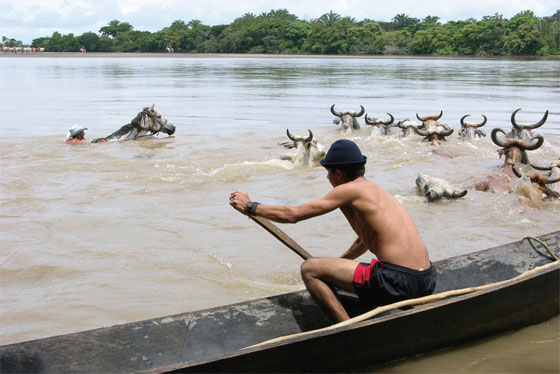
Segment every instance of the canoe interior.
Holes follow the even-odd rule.
[[[345,370],[373,365],[449,346],[546,320],[559,313],[559,271],[558,267],[519,282],[474,296],[466,295],[415,308],[391,312],[346,328],[251,350],[242,349],[273,338],[329,326],[331,322],[305,291],[296,292],[214,308],[13,344],[0,346],[0,369],[1,373],[24,372],[44,373],[139,372],[207,371],[250,372],[277,371],[281,372]],[[553,261],[551,257],[536,241],[521,240],[516,242],[436,262],[438,282],[435,292],[480,285],[512,278],[524,272]],[[366,312],[353,296],[340,293],[341,298],[352,316]],[[560,253],[560,231],[538,237],[556,254]]]

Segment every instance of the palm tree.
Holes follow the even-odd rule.
[[[396,28],[399,29],[405,28],[405,27],[417,24],[419,21],[418,19],[410,17],[407,15],[403,13],[404,14],[397,14],[392,20],[393,24],[395,24]]]
[[[196,19],[193,19],[186,25],[192,29],[194,29],[202,25],[202,23],[201,21]]]
[[[290,20],[295,21],[299,18],[298,17],[294,15],[289,13],[290,12],[286,9],[280,9],[276,10],[272,10],[268,13],[268,17],[273,18],[277,18],[286,19]]]
[[[342,19],[340,18],[342,18],[339,14],[335,13],[332,10],[328,13],[326,13],[321,16],[317,21],[317,22],[321,23],[325,26],[328,27],[332,26]]]

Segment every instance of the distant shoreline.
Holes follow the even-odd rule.
[[[399,55],[333,55],[311,54],[256,54],[224,53],[179,53],[153,52],[88,52],[84,53],[78,52],[44,52],[42,53],[0,53],[0,58],[4,57],[9,58],[176,58],[180,59],[189,58],[260,58],[282,59],[280,58],[293,59],[358,59],[444,59],[448,60],[459,59],[473,60],[480,59],[485,59],[498,60],[502,59],[513,60],[560,60],[560,56],[465,56]]]

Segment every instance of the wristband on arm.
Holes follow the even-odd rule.
[[[246,207],[245,212],[248,216],[256,216],[256,212],[257,206],[261,203],[252,201],[248,203]]]

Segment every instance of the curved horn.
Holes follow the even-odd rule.
[[[463,127],[468,127],[469,125],[473,126],[473,125],[477,127],[475,128],[479,128],[483,126],[487,123],[487,118],[485,115],[481,115],[484,119],[482,123],[477,124],[471,123],[465,123],[464,120],[466,117],[471,116],[469,115],[471,114],[463,116],[460,120],[460,122]]]
[[[334,106],[335,108],[335,104],[333,104],[330,109],[331,113],[336,116],[340,117],[341,116],[340,112],[335,111]]]
[[[149,108],[150,111],[153,111],[154,109],[155,104],[156,103],[152,104]]]
[[[373,121],[369,119],[367,113],[366,116],[363,118],[365,119],[367,124],[370,125],[374,126],[377,125],[384,125],[386,126],[392,124],[394,121],[395,123],[395,118],[391,113],[387,113],[389,116],[391,118],[386,121],[376,119]],[[376,121],[380,121],[378,122],[374,122]]]
[[[530,143],[522,145],[522,144],[519,145],[522,150],[529,151],[535,150],[539,148],[544,142],[544,137],[540,134],[536,134],[536,135],[532,137]],[[537,143],[533,144],[533,140],[534,140],[537,139]]]
[[[497,137],[497,133],[500,132],[504,134],[505,135],[506,134],[502,129],[498,128],[494,128],[491,133],[491,138],[494,143],[499,146],[503,148],[507,148],[509,145],[508,143],[502,140],[501,140]]]
[[[513,127],[519,130],[521,129],[519,125],[517,123],[515,119],[515,116],[517,112],[521,110],[521,108],[518,108],[512,113],[511,118],[511,122]]]
[[[479,128],[483,126],[487,123],[487,117],[485,115],[481,115],[484,119],[485,120],[481,123],[476,125],[477,128]]]
[[[305,142],[311,142],[313,138],[313,132],[312,134],[311,130],[308,129],[309,135],[305,140]]]
[[[449,136],[455,131],[452,129],[447,129],[449,130],[445,130],[438,133],[439,136]]]
[[[427,130],[423,129],[419,129],[418,127],[414,126],[413,128],[415,132],[419,135],[424,136],[429,136],[430,134]]]
[[[402,120],[397,123],[397,125],[398,127],[403,128],[403,124],[407,121],[409,121],[408,117],[407,119]],[[407,127],[412,127],[412,125],[408,124],[410,125],[406,126]]]
[[[389,125],[394,123],[394,119],[393,115],[387,112],[386,114],[390,116],[390,120],[387,122],[386,120],[384,123],[385,125]]]
[[[370,120],[368,116],[368,114],[366,114],[364,118],[366,124],[371,125],[376,125],[376,123]]]
[[[555,183],[560,182],[560,176],[559,176],[555,178],[554,179],[550,177],[545,181],[545,184],[551,184]]]
[[[365,112],[365,108],[361,105],[360,104],[361,109],[359,113],[353,115],[354,118],[359,117],[361,117]]]
[[[537,170],[544,171],[550,171],[552,170],[552,166],[546,167],[544,167],[532,164],[533,163],[529,163],[531,167],[532,167]]]
[[[294,136],[289,132],[289,129],[287,129],[286,132],[289,139],[295,142],[296,140]]]
[[[416,116],[420,121],[424,122],[428,120],[438,120],[442,117],[443,113],[443,111],[441,110],[439,115],[437,115],[421,117],[416,112]]]
[[[549,112],[548,110],[547,110],[540,121],[532,125],[528,125],[529,128],[531,129],[535,129],[541,126],[546,122]]]
[[[515,118],[517,112],[521,110],[521,107],[513,112],[511,116],[511,120],[513,127],[514,127],[519,130],[524,129],[533,129],[537,128],[541,126],[546,122],[548,115],[549,111],[547,110],[544,115],[542,119],[538,122],[534,124],[530,125],[531,124],[528,125],[518,124]]]

